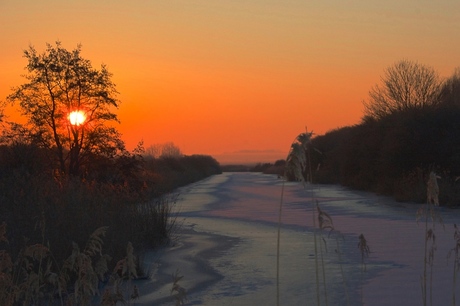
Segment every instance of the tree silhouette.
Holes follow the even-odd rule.
[[[440,100],[444,106],[459,107],[460,105],[460,68],[458,68],[454,71],[453,75],[446,80],[443,85],[440,94]]]
[[[118,122],[117,116],[112,110],[118,108],[117,92],[111,80],[112,75],[103,64],[99,70],[93,68],[90,61],[81,57],[81,45],[71,51],[64,49],[59,41],[54,45],[48,44],[45,52],[39,54],[33,46],[24,51],[24,56],[28,61],[26,68],[26,83],[13,89],[13,93],[6,98],[12,103],[19,103],[22,113],[27,119],[25,130],[32,141],[55,153],[58,168],[61,172],[76,175],[80,173],[82,165],[89,161],[91,157],[96,155],[100,156],[113,157],[124,150],[124,145],[117,130],[106,123]],[[78,110],[85,120],[76,124],[71,124],[69,117],[70,113]]]
[[[151,145],[147,148],[145,153],[149,156],[155,158],[161,158],[161,157],[165,158],[169,157],[176,158],[183,156],[181,149],[176,145],[172,142],[167,142],[165,143],[159,144],[155,144]]]
[[[364,119],[372,118],[376,119],[380,119],[390,114],[403,111],[422,108],[439,104],[439,95],[442,83],[437,73],[430,67],[407,60],[403,60],[386,69],[382,81],[382,85],[376,85],[369,91],[369,100],[364,102],[365,111],[364,112]]]

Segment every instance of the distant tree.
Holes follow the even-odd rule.
[[[160,157],[180,157],[183,155],[179,147],[177,146],[172,142],[168,142],[164,144],[163,144],[161,153]]]
[[[80,172],[81,165],[88,161],[91,156],[102,156],[112,158],[124,150],[124,145],[116,129],[105,124],[112,122],[118,122],[117,116],[112,110],[118,107],[117,92],[111,79],[112,75],[103,64],[99,70],[92,67],[91,62],[81,56],[81,45],[71,51],[64,49],[59,41],[54,45],[47,44],[46,51],[40,54],[31,46],[24,52],[24,56],[28,61],[26,68],[26,83],[13,89],[13,93],[6,98],[10,103],[19,103],[22,113],[28,120],[25,129],[33,142],[54,152],[60,172],[76,175]],[[71,117],[71,112],[79,112],[75,117]]]
[[[390,114],[413,109],[418,109],[439,104],[439,95],[442,83],[436,71],[430,67],[415,62],[403,60],[386,69],[382,81],[382,85],[377,84],[369,91],[369,100],[364,102],[365,111],[364,112],[364,119],[369,118],[380,119]]]
[[[154,158],[167,157],[171,157],[175,158],[183,156],[181,149],[172,142],[166,142],[166,143],[150,145],[146,150],[145,148],[145,154]]]
[[[443,106],[460,106],[460,68],[457,68],[451,77],[446,80],[443,84],[440,94],[440,100]]]
[[[145,155],[155,158],[158,158],[161,154],[161,145],[157,144],[152,144],[154,145],[151,145],[145,149]]]

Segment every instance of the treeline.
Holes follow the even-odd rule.
[[[286,160],[278,160],[273,163],[258,163],[254,165],[241,165],[236,164],[222,165],[221,168],[223,172],[261,172],[265,174],[276,174],[280,176],[284,176]]]
[[[308,141],[302,141],[292,146],[287,161],[281,160],[271,163],[261,163],[249,168],[224,168],[230,171],[253,171],[285,176],[289,180],[297,180],[299,176],[292,170],[301,168],[303,173],[299,175],[312,183],[339,184],[355,189],[369,191],[391,196],[400,201],[427,202],[426,186],[430,172],[435,172],[438,177],[439,193],[439,201],[441,205],[456,207],[460,206],[460,69],[456,70],[450,78],[442,79],[433,68],[403,59],[386,69],[382,78],[382,84],[375,85],[369,92],[369,99],[363,103],[365,110],[361,123],[333,130],[321,135],[312,137],[310,132],[303,133],[298,136],[308,136]],[[304,155],[301,159],[295,150],[299,145],[307,147],[300,148]],[[292,161],[298,163],[293,166]]]
[[[286,162],[285,160],[278,160],[273,163],[259,163],[250,169],[251,172],[261,172],[265,174],[275,174],[279,176],[283,176],[284,175]]]
[[[321,183],[338,183],[356,189],[366,190],[393,196],[399,201],[426,202],[426,183],[430,171],[435,171],[441,178],[438,182],[440,189],[440,202],[445,205],[454,206],[460,205],[460,182],[455,182],[460,173],[460,117],[460,108],[439,108],[431,109],[415,110],[394,114],[377,121],[372,120],[355,126],[338,129],[312,139],[312,146],[320,152],[312,150],[312,157],[314,172],[314,182]]]
[[[155,158],[147,154],[144,158],[144,165],[147,171],[153,175],[153,182],[155,185],[155,192],[161,194],[166,192],[170,192],[179,187],[198,181],[215,174],[221,174],[222,170],[220,165],[213,157],[205,155],[162,156],[157,158]]]
[[[403,59],[385,70],[381,83],[374,86],[369,92],[369,99],[364,102],[364,115],[360,124],[336,129],[323,135],[312,137],[312,132],[301,133],[292,145],[286,162],[285,175],[288,180],[297,180],[301,178],[314,183],[331,183],[392,196],[397,200],[423,203],[427,201],[427,183],[430,172],[434,172],[438,178],[440,204],[456,208],[460,204],[460,69],[456,70],[451,77],[443,80],[433,68]]]
[[[381,86],[376,86],[371,90],[369,101],[365,102],[366,112],[360,124],[337,129],[312,139],[309,150],[313,174],[313,183],[336,183],[356,189],[365,190],[392,196],[399,201],[413,201],[422,203],[426,201],[426,183],[430,172],[434,171],[439,177],[439,200],[441,205],[454,206],[460,205],[460,120],[460,70],[456,71],[453,76],[444,81],[440,81],[434,71],[418,64],[403,60],[387,70]]]

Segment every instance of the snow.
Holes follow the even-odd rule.
[[[275,176],[256,173],[224,173],[182,188],[175,208],[178,212],[178,221],[182,224],[173,245],[145,256],[145,264],[155,272],[149,280],[137,281],[140,292],[136,305],[172,305],[176,302],[171,294],[172,276],[178,268],[184,278],[178,283],[187,290],[186,305],[276,305],[276,263],[278,214],[282,191],[284,187],[280,253],[280,305],[317,304],[316,261],[321,268],[320,249],[325,269],[326,288],[324,287],[322,269],[319,270],[321,304],[341,305],[423,305],[420,280],[423,275],[425,224],[422,219],[417,223],[416,214],[421,205],[395,202],[391,199],[364,192],[358,192],[334,185],[307,185],[305,189],[300,183],[285,183]],[[453,259],[448,260],[449,251],[456,245],[453,236],[453,224],[459,221],[460,212],[442,207],[436,207],[436,212],[443,216],[444,225],[436,224],[435,229],[437,250],[434,257],[432,287],[433,305],[450,305],[452,300]],[[317,256],[315,260],[313,212],[316,203],[333,218],[335,231],[317,231]],[[358,238],[361,233],[365,236],[371,252],[366,261],[366,271],[363,271],[361,254],[358,248]],[[430,298],[430,274],[428,269],[428,305]]]

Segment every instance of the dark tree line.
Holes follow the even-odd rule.
[[[318,183],[339,183],[349,187],[394,196],[397,200],[426,202],[426,182],[430,171],[434,171],[443,178],[439,179],[440,189],[440,203],[445,205],[456,206],[460,205],[460,181],[456,181],[460,174],[460,76],[458,70],[449,78],[441,83],[433,70],[417,64],[404,61],[388,69],[382,86],[375,87],[371,90],[369,101],[365,102],[367,108],[361,124],[337,129],[312,139],[312,146],[319,151],[312,151],[312,166],[315,170],[314,181]],[[386,92],[386,94],[376,94],[376,92]]]

